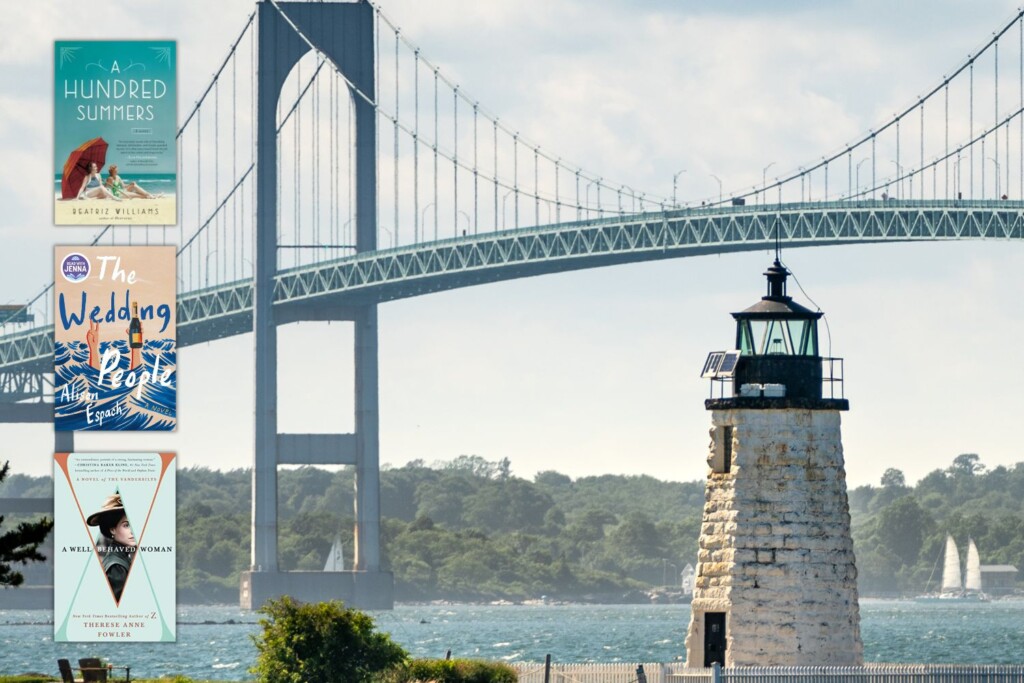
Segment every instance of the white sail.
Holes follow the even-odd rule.
[[[344,571],[344,564],[342,548],[343,548],[340,535],[337,535],[328,554],[323,572],[337,572]]]
[[[962,581],[961,577],[959,552],[955,542],[951,535],[947,535],[941,590],[943,592],[955,592],[959,593],[962,589]]]
[[[969,538],[969,544],[967,556],[965,586],[965,590],[978,592],[982,592],[982,580],[980,566],[980,560],[977,548],[973,540]]]

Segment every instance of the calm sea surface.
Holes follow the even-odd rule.
[[[542,661],[547,653],[560,662],[670,662],[680,658],[689,617],[687,605],[571,606],[448,606],[401,606],[390,612],[374,613],[377,624],[415,656],[440,657],[450,648],[454,655],[510,661]],[[150,677],[178,673],[199,678],[242,680],[256,653],[249,636],[257,631],[256,616],[229,606],[180,607],[177,644],[54,644],[51,611],[0,611],[0,675],[33,671],[56,672],[56,659],[100,656],[118,664],[131,664],[133,675]],[[862,631],[866,660],[878,662],[960,663],[1024,663],[1024,601],[955,605],[866,600],[861,603]]]

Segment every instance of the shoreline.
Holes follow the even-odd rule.
[[[656,607],[677,607],[690,604],[687,602],[668,603],[648,602],[602,602],[567,600],[531,600],[513,601],[509,600],[477,601],[436,599],[420,601],[395,601],[395,608],[470,607]],[[244,611],[234,603],[214,602],[202,603],[178,603],[177,608],[183,610],[198,608],[231,608]],[[913,597],[863,597],[859,602],[872,604],[885,603],[908,603],[917,604]],[[227,625],[255,623],[233,619],[220,621],[179,621],[178,624],[195,625],[223,624]],[[0,614],[11,612],[52,612],[52,607],[17,607],[13,608],[0,608]],[[970,603],[970,606],[983,606],[1002,603],[1017,603],[1024,602],[1024,598],[997,600],[986,603]],[[22,622],[26,624],[51,624],[52,620],[51,621]],[[364,610],[373,613],[388,612],[392,610]],[[950,604],[949,607],[964,607],[964,604]],[[249,613],[258,614],[255,609]]]

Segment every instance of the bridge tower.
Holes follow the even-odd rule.
[[[359,91],[375,94],[374,11],[367,2],[347,3],[261,2],[258,7],[257,155],[257,188],[253,330],[255,346],[255,435],[252,492],[252,567],[241,576],[240,602],[243,608],[256,609],[268,599],[287,594],[304,601],[342,599],[349,605],[369,609],[390,609],[393,605],[393,576],[380,567],[380,539],[377,305],[334,306],[326,302],[289,312],[287,320],[274,310],[274,295],[278,258],[277,224],[278,174],[276,109],[281,88],[294,65],[315,45]],[[277,423],[277,325],[302,320],[341,320],[354,322],[355,430],[350,434],[280,434]],[[353,572],[281,572],[277,563],[277,470],[283,464],[355,465],[355,555]],[[362,252],[376,250],[376,113],[372,105],[352,92],[355,115],[355,200],[356,250]]]
[[[839,385],[841,360],[820,357],[816,325],[822,314],[803,307],[786,294],[787,271],[777,258],[767,272],[767,295],[734,317],[737,324],[736,351],[710,353],[702,375],[712,380],[712,398],[705,402],[712,415],[710,455],[691,618],[686,639],[686,665],[700,668],[717,662],[725,666],[861,665],[863,661],[855,567],[840,429],[840,414],[849,404],[832,389],[823,396],[822,384]]]

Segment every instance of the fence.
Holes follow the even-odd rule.
[[[913,664],[869,664],[863,667],[825,667],[821,666],[771,667],[688,668],[680,664],[646,663],[590,664],[551,664],[547,679],[545,664],[527,663],[514,663],[513,668],[517,671],[519,683],[634,683],[639,681],[638,671],[641,666],[647,683],[951,683],[1024,683],[1024,665],[935,665]]]

